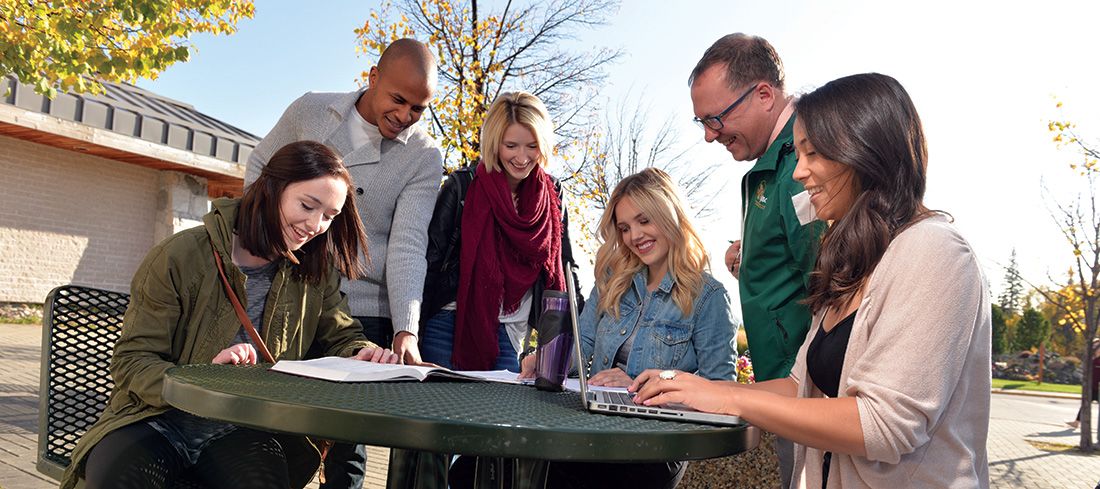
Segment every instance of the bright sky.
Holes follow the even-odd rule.
[[[847,74],[874,71],[895,76],[911,94],[924,122],[930,153],[927,206],[950,212],[983,261],[994,292],[998,293],[1011,250],[1015,247],[1022,274],[1033,283],[1046,284],[1048,273],[1061,280],[1072,261],[1066,244],[1049,215],[1040,184],[1045,181],[1056,197],[1066,198],[1082,188],[1067,166],[1080,159],[1072,150],[1057,150],[1046,127],[1050,118],[1067,117],[1079,123],[1080,133],[1100,140],[1100,65],[1094,61],[1100,44],[1095,36],[1095,21],[1100,18],[1100,2],[1071,0],[1044,4],[985,1],[882,2],[860,0],[767,2],[625,0],[606,28],[582,33],[581,44],[625,49],[627,56],[610,70],[610,84],[602,93],[614,103],[642,92],[656,121],[672,113],[684,146],[696,145],[690,156],[694,165],[720,165],[714,181],[727,183],[714,217],[701,224],[716,274],[735,293],[736,285],[720,263],[728,239],[736,239],[739,227],[738,184],[751,163],[736,162],[717,144],[702,144],[702,133],[690,120],[692,113],[686,79],[702,52],[721,35],[739,31],[767,37],[785,61],[788,90],[805,91]],[[263,137],[292,100],[307,91],[349,91],[370,60],[356,57],[354,33],[377,2],[334,0],[306,7],[300,2],[259,0],[254,20],[244,22],[232,37],[198,37],[194,41],[199,50],[188,63],[170,68],[159,80],[139,84],[160,94],[194,105],[199,110]],[[1055,107],[1054,96],[1065,103],[1061,115]]]

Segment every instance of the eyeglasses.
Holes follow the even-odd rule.
[[[709,128],[715,131],[720,131],[724,126],[723,119],[734,109],[740,104],[752,93],[756,90],[757,86],[755,85],[746,91],[724,110],[717,115],[703,118],[693,117],[693,121],[702,128]]]

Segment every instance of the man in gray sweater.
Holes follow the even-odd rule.
[[[420,306],[426,270],[427,230],[442,176],[442,155],[437,143],[418,122],[433,97],[437,76],[434,56],[424,44],[410,38],[391,42],[369,74],[367,88],[351,93],[307,93],[292,103],[249,158],[245,179],[246,186],[256,180],[269,157],[285,144],[302,140],[320,141],[341,156],[355,184],[356,204],[367,234],[370,265],[365,279],[343,281],[342,289],[347,295],[352,313],[362,324],[366,337],[377,344],[391,346],[404,363],[419,363],[421,358],[417,344]],[[352,455],[350,446],[335,446],[326,460],[326,488],[361,487],[365,453],[360,446]]]

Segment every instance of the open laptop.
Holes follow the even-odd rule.
[[[634,404],[632,394],[621,392],[597,391],[589,391],[587,387],[587,371],[581,346],[581,339],[576,309],[576,286],[571,273],[565,273],[574,341],[574,355],[579,375],[579,385],[582,403],[587,411],[626,416],[653,418],[721,425],[739,425],[743,424],[739,416],[715,414],[700,412],[687,407],[674,405],[648,406]],[[588,307],[596,307],[594,303]]]

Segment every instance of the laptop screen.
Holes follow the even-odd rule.
[[[574,360],[579,376],[579,386],[583,405],[587,411],[589,399],[587,384],[587,370],[581,346],[581,338],[576,309],[577,299],[576,285],[571,272],[566,270],[567,295],[569,304],[570,317],[573,331],[574,355]]]

